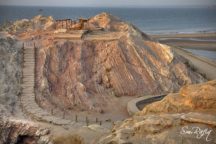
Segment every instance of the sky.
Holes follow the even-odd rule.
[[[12,5],[31,6],[59,6],[82,7],[172,7],[172,6],[176,7],[201,6],[209,6],[216,5],[216,0],[0,0],[0,5]]]

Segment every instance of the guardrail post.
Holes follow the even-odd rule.
[[[86,117],[86,125],[88,126],[89,125],[89,121],[87,115]]]
[[[75,115],[75,122],[78,122],[78,117],[79,116]]]
[[[65,108],[63,111],[63,119],[65,119]]]

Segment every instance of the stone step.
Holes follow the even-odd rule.
[[[24,55],[24,60],[35,60],[35,57],[31,56],[27,56],[26,58]]]
[[[34,70],[35,66],[34,64],[29,65],[31,64],[25,66],[24,64],[25,67],[23,67],[23,70]]]
[[[28,76],[24,76],[23,80],[22,78],[23,82],[28,82],[28,80],[35,81],[35,77],[34,76],[30,76],[26,77]]]
[[[28,81],[24,82],[24,84],[26,84],[27,86],[27,84],[33,87],[35,83],[36,82],[26,82]]]
[[[26,60],[25,59],[24,64],[31,64],[35,65],[35,61],[33,60]]]
[[[34,85],[35,82],[33,81],[25,81],[22,83],[26,84],[30,84]]]
[[[30,59],[35,60],[35,57],[33,56],[24,56],[24,61],[26,59]]]
[[[35,86],[35,83],[29,83],[25,82],[25,86],[26,85],[33,87]]]
[[[33,61],[27,61],[29,62],[24,62],[24,65],[32,66],[30,65],[35,66],[35,62]]]
[[[29,62],[23,64],[25,67],[25,65],[31,67],[32,65],[34,69],[35,66],[35,63],[33,62],[27,63]]]
[[[35,64],[35,61],[33,60],[24,60],[24,64]]]
[[[30,49],[34,50],[34,49],[33,45],[27,46],[27,44],[24,48],[24,50],[29,50]]]
[[[24,56],[24,59],[35,59],[35,57],[33,56]]]
[[[35,54],[33,53],[31,54],[24,54],[24,57],[35,57]]]
[[[35,60],[33,59],[24,59],[24,64],[27,63],[31,63],[35,64]]]
[[[34,56],[35,52],[31,51],[25,51],[24,53],[24,57],[26,55],[30,55]]]
[[[35,67],[35,63],[34,62],[30,62],[28,63],[24,63],[24,66],[31,66]]]
[[[23,96],[35,95],[34,94],[34,90],[27,90],[22,92]]]
[[[23,89],[29,88],[33,86],[25,85],[21,85]]]
[[[22,80],[26,80],[24,81],[31,79],[32,80],[35,79],[35,76],[33,75],[29,76],[24,76]],[[35,81],[36,80],[34,80],[34,81]]]
[[[26,93],[29,92],[27,93],[32,92],[34,93],[34,89],[27,89],[27,88],[26,86],[25,89],[23,89],[22,93]],[[35,87],[32,85],[32,87],[28,87],[29,88]]]
[[[26,68],[27,70],[29,68],[34,69],[35,68],[35,64],[33,63],[31,64],[26,64],[22,65],[25,66],[24,69]]]
[[[24,55],[24,59],[29,58],[34,59],[35,58],[34,55]]]
[[[32,84],[30,83],[34,84],[36,82],[34,81],[30,80],[32,81],[28,80],[30,81],[26,80],[22,82],[24,83],[22,84]]]
[[[33,77],[34,76],[33,72],[34,74],[34,70],[25,70],[24,72],[23,70],[23,74],[24,78],[26,73],[26,75],[31,75],[31,73]]]
[[[34,87],[36,85],[33,83],[24,83],[29,86]]]
[[[24,69],[27,68],[25,69],[30,69],[34,70],[35,66],[34,64],[26,64],[24,65]]]
[[[23,75],[23,79],[34,79],[35,78],[35,74],[33,73],[25,73],[25,75]]]
[[[24,56],[35,56],[35,53],[33,52],[28,51],[30,52],[24,52]]]
[[[23,79],[34,79],[35,77],[35,75],[33,74],[27,74],[23,76]]]
[[[35,54],[36,53],[30,52],[26,52],[25,51],[24,56],[33,56],[34,58]]]
[[[26,63],[27,62],[35,62],[35,59],[33,58],[24,58],[24,62]]]
[[[23,72],[23,80],[24,78],[27,79],[34,79],[35,77],[36,76],[32,73],[34,72],[29,73],[27,72]],[[25,74],[26,74],[26,75],[25,76]]]
[[[27,54],[33,54],[36,53],[32,50],[28,50],[26,51],[25,49],[24,54],[24,55]]]
[[[23,89],[30,88],[33,86],[27,85],[21,85]]]
[[[26,67],[23,69],[23,72],[34,72],[34,69],[30,69]],[[31,67],[30,66],[30,68],[31,68]]]
[[[30,48],[31,49],[26,49],[25,48],[24,53],[34,53],[34,49]]]

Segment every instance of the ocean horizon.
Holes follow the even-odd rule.
[[[209,32],[216,32],[216,8],[122,8],[100,7],[102,8],[94,7],[59,7],[29,6],[0,6],[0,14],[1,12],[0,21],[1,25],[8,21],[13,21],[21,19],[28,19],[32,18],[37,15],[50,16],[56,19],[63,19],[68,18],[72,19],[85,18],[91,17],[102,12],[106,12],[116,16],[128,22],[133,24],[143,31],[150,34],[171,33],[186,33]]]

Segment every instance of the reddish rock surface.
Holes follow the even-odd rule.
[[[37,100],[45,105],[49,103],[64,108],[71,108],[79,110],[89,110],[102,111],[102,108],[107,106],[113,97],[130,96],[136,96],[150,94],[156,94],[165,93],[169,91],[177,91],[182,85],[187,84],[201,82],[205,80],[201,76],[201,75],[191,70],[191,68],[184,64],[188,61],[176,54],[167,46],[154,41],[148,36],[140,31],[135,27],[115,17],[105,13],[103,13],[89,19],[86,23],[84,29],[90,30],[79,39],[68,38],[63,39],[42,35],[42,47],[38,50],[37,69],[37,90],[38,88]],[[98,27],[104,30],[94,30],[98,28]],[[70,33],[79,32],[75,31],[69,32]]]

